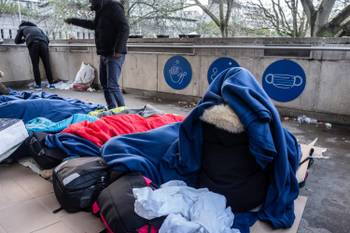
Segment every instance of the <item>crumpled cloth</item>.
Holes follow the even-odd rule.
[[[171,181],[164,184],[158,189],[153,191],[151,187],[139,188],[133,189],[133,193],[136,199],[135,204],[135,212],[140,216],[149,220],[163,216],[167,216],[158,233],[173,233],[177,232],[186,233],[239,233],[240,231],[232,228],[234,217],[230,207],[226,208],[226,198],[222,195],[211,192],[207,188],[197,189],[188,186],[182,181]]]

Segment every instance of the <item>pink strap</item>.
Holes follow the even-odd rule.
[[[148,232],[153,233],[158,233],[158,228],[157,230],[154,226],[150,226],[151,227],[151,231],[148,231],[149,226],[148,225],[146,225],[136,231],[139,233],[150,233]]]
[[[150,186],[152,184],[152,180],[148,179],[150,178],[144,177],[143,177],[145,182],[147,186]]]
[[[100,212],[100,208],[97,202],[95,202],[92,206],[92,211],[94,215],[95,213],[95,215],[99,213]]]

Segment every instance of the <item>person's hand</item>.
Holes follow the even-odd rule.
[[[65,20],[64,18],[64,22],[68,24],[72,24],[73,19],[71,18],[66,18]]]

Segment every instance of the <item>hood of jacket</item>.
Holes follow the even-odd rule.
[[[20,25],[19,26],[19,27],[30,26],[35,26],[36,28],[37,25],[29,21],[22,21]]]
[[[114,0],[90,0],[91,8],[92,11],[96,11],[97,12],[101,10],[107,5]]]

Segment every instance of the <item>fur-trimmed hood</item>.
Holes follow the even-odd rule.
[[[200,119],[205,122],[211,124],[215,125],[216,127],[227,131],[233,133],[241,133],[245,131],[244,127],[240,120],[236,114],[228,105],[222,104],[220,105],[216,105],[210,108],[206,109]]]

